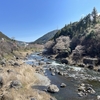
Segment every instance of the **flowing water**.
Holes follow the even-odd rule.
[[[33,65],[38,66],[40,62],[43,63],[43,67],[45,70],[45,75],[50,79],[52,84],[56,84],[59,88],[61,90],[57,93],[51,93],[51,95],[55,97],[58,100],[96,100],[96,96],[99,95],[100,95],[100,73],[98,72],[93,71],[85,68],[75,67],[77,66],[71,66],[63,64],[60,63],[53,60],[48,59],[45,57],[41,56],[36,53],[33,54],[28,57],[29,58],[26,62],[29,64]],[[78,87],[81,83],[90,84],[94,87],[93,88],[96,92],[96,94],[90,94],[86,96],[80,97],[79,97],[77,93],[78,93],[77,89]],[[58,75],[56,72],[55,76],[53,76],[51,75],[51,71],[47,69],[52,68],[64,73],[64,76]],[[41,90],[45,89],[47,87],[39,86],[34,87],[37,88]],[[64,88],[60,88],[60,85],[61,83],[65,83],[66,85],[66,87]]]

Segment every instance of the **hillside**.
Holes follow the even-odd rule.
[[[82,61],[83,61],[84,57],[91,58],[97,58],[99,62],[100,56],[100,15],[98,15],[98,13],[95,7],[92,12],[84,17],[85,18],[81,18],[79,21],[71,23],[67,25],[66,25],[60,30],[56,33],[52,40],[47,43],[46,43],[45,47],[49,53],[57,55],[56,58],[67,58],[73,60],[72,62],[78,63]]]
[[[0,39],[4,38],[10,40],[10,38],[5,35],[1,32],[0,33]]]
[[[18,46],[16,41],[11,39],[1,32],[0,33],[0,60],[1,60],[6,57],[7,58],[12,57],[17,55],[13,52],[15,51],[19,51],[17,50],[21,47]]]
[[[35,41],[32,43],[43,44],[47,42],[47,41],[54,37],[54,36],[58,31],[59,30],[55,30],[50,32],[49,32]]]

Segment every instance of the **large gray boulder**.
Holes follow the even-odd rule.
[[[52,84],[48,86],[47,91],[53,93],[59,92],[59,87],[58,89],[57,85]]]

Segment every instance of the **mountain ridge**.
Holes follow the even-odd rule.
[[[47,42],[49,40],[54,37],[54,36],[58,31],[59,30],[54,30],[52,31],[51,31],[42,36],[33,42],[31,42],[31,44],[33,43],[36,44],[34,43],[39,44],[43,44]]]

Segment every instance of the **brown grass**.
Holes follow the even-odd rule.
[[[4,95],[5,99],[3,100],[30,100],[31,97],[34,97],[38,100],[50,100],[50,95],[42,91],[36,90],[37,89],[32,89],[31,86],[33,86],[36,81],[38,81],[37,77],[34,75],[35,71],[35,69],[29,65],[28,65],[24,63],[22,62],[24,61],[19,60],[21,61],[17,61],[21,64],[23,64],[19,67],[16,67],[16,68],[12,66],[2,67],[0,67],[1,68],[3,69],[3,72],[0,73],[0,76],[2,76],[4,81],[4,86],[3,86],[1,90],[0,88],[0,94]],[[9,89],[10,82],[13,80],[19,80],[22,84],[22,88],[21,88],[17,90],[12,88],[13,89]],[[12,70],[12,72],[8,73],[7,70]]]

